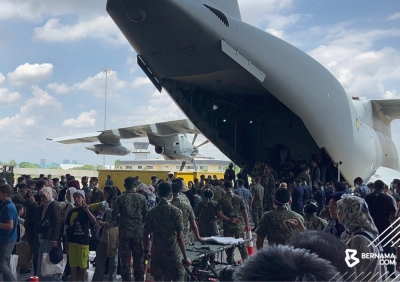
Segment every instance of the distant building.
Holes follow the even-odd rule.
[[[69,164],[69,159],[64,159],[63,162],[63,164]]]
[[[150,153],[148,150],[149,143],[147,142],[135,142],[133,143],[134,147],[134,151],[131,153],[135,156],[135,160],[147,160]]]
[[[46,165],[47,161],[46,159],[42,159],[41,158],[40,163],[41,166]]]
[[[69,164],[62,164],[59,166],[63,169],[68,170],[66,169],[71,169],[77,167],[81,167],[85,165],[81,164],[67,163]]]
[[[170,171],[174,172],[179,171],[182,163],[181,161],[166,160],[160,159],[144,159],[140,160],[136,160],[120,161],[120,164],[124,170],[143,170],[166,171]],[[200,159],[196,161],[197,171],[212,172],[225,172],[225,167],[229,165],[230,161],[228,160],[220,160]],[[188,172],[194,171],[193,165],[189,161],[186,165],[183,171]]]
[[[60,164],[54,163],[46,163],[44,164],[40,164],[40,167],[43,169],[58,168],[58,169],[61,168]]]

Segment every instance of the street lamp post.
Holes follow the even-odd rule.
[[[102,72],[104,73],[106,77],[105,88],[105,95],[104,112],[104,132],[106,129],[106,125],[107,107],[107,97],[108,79],[108,74],[112,71],[109,68],[105,67],[106,68],[102,68]],[[103,169],[105,169],[105,155],[103,155]]]

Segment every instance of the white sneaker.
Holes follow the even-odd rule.
[[[119,280],[123,279],[122,278],[121,275],[116,275],[116,279]]]

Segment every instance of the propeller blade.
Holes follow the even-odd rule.
[[[209,143],[211,141],[207,140],[206,141],[195,147],[197,147],[198,148]]]
[[[181,165],[180,170],[181,172],[183,170],[186,164],[186,161],[183,161]]]
[[[192,139],[192,144],[193,146],[197,138],[198,134],[195,134],[193,140]]]
[[[204,155],[197,154],[199,155],[194,156],[199,159],[201,158],[202,159],[215,159],[215,158],[203,156]]]

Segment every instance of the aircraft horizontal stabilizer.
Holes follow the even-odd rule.
[[[400,119],[400,99],[387,99],[383,100],[370,100],[374,103],[380,106],[382,109],[379,110],[378,115],[384,114],[386,118],[387,118],[391,120],[398,119]]]

